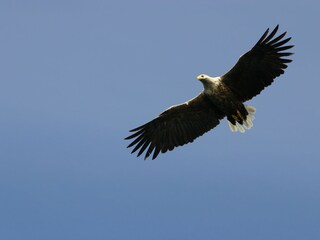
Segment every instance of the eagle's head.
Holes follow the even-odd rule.
[[[205,74],[199,74],[201,75],[197,76],[197,79],[203,83],[205,89],[208,88],[213,88],[211,87],[216,86],[220,84],[221,82],[221,78],[219,77],[211,77]]]
[[[205,74],[199,74],[201,75],[197,76],[197,78],[199,81],[203,81],[202,82],[207,80],[211,78],[207,75]]]
[[[208,86],[212,85],[212,84],[214,80],[215,79],[205,74],[199,74],[201,75],[197,76],[197,79],[202,82],[205,87]]]

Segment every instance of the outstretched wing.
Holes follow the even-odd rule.
[[[282,57],[292,56],[292,53],[284,51],[293,47],[293,45],[285,45],[291,38],[282,39],[286,34],[286,32],[274,38],[279,26],[278,24],[273,31],[268,36],[269,29],[264,33],[260,39],[252,49],[240,57],[240,58],[234,67],[222,77],[222,81],[239,97],[239,100],[244,101],[248,100],[259,94],[263,89],[271,84],[275,78],[284,73],[284,71],[287,67],[286,63],[293,61]]]
[[[155,159],[158,155],[160,151],[164,153],[172,150],[176,147],[189,143],[206,132],[218,125],[220,121],[224,116],[209,100],[202,92],[198,96],[182,104],[173,106],[163,112],[155,119],[141,126],[130,131],[135,133],[124,139],[135,139],[127,146],[129,147],[135,146],[132,153],[140,149],[137,156],[139,156],[147,149],[145,156],[145,160],[152,152],[154,150],[152,159]]]

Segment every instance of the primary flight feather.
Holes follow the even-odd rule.
[[[145,152],[145,159],[152,154],[152,159],[156,158],[160,152],[163,153],[173,150],[174,148],[191,142],[198,137],[217,126],[224,117],[227,117],[228,123],[231,131],[245,132],[246,129],[250,129],[253,125],[255,108],[242,103],[259,94],[263,89],[271,84],[275,78],[284,73],[288,63],[293,61],[285,57],[294,54],[286,51],[294,46],[292,45],[286,45],[291,38],[283,39],[287,32],[285,32],[275,37],[279,27],[278,24],[270,34],[268,28],[259,40],[250,51],[241,56],[236,64],[232,69],[222,76],[218,77],[211,77],[202,73],[196,78],[203,83],[204,89],[198,96],[184,103],[170,107],[153,120],[137,128],[130,130],[133,134],[124,139],[133,140],[127,147],[133,147],[132,153],[138,151],[137,157]]]

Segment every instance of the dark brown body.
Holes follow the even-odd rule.
[[[202,81],[205,89],[204,93],[212,103],[214,105],[225,115],[226,115],[228,120],[235,125],[238,121],[241,125],[246,120],[248,113],[244,105],[236,96],[231,90],[228,86],[223,83],[220,78],[212,78],[206,77],[206,81]]]

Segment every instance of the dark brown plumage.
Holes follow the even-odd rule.
[[[136,138],[128,147],[136,145],[132,152],[132,153],[136,151],[140,148],[138,155],[139,157],[147,148],[145,159],[154,151],[152,159],[155,159],[160,152],[164,153],[172,150],[176,147],[181,146],[187,143],[193,142],[193,140],[218,125],[220,121],[225,115],[211,103],[204,93],[200,93],[198,96],[185,103],[171,107],[162,113],[155,119],[141,126],[130,131],[135,133],[125,139],[129,139]]]
[[[278,28],[278,24],[275,29],[268,35],[269,29],[265,32],[253,48],[242,56],[231,70],[221,77],[213,78],[203,74],[197,77],[204,84],[204,91],[194,98],[182,104],[173,106],[161,113],[158,117],[147,123],[137,128],[130,130],[133,134],[124,139],[132,140],[128,147],[134,147],[132,153],[138,151],[138,157],[146,150],[145,159],[153,153],[152,159],[156,158],[160,152],[164,153],[172,150],[176,147],[189,143],[206,132],[217,126],[224,117],[228,117],[230,127],[232,131],[243,131],[252,127],[254,108],[243,104],[246,101],[259,94],[263,89],[271,84],[276,77],[284,73],[284,70],[292,60],[284,58],[292,54],[284,51],[293,47],[293,45],[284,45],[292,38],[287,38],[282,40],[286,34],[286,32],[274,38]]]
[[[275,78],[284,73],[284,71],[287,67],[286,63],[293,61],[282,57],[293,55],[289,52],[282,52],[293,47],[293,45],[284,46],[291,38],[282,39],[287,34],[285,32],[273,39],[280,25],[277,25],[273,31],[268,35],[269,30],[268,28],[252,49],[240,57],[240,58],[236,64],[231,70],[221,77],[223,82],[238,96],[240,101],[247,101],[260,93],[263,89],[271,84]]]

